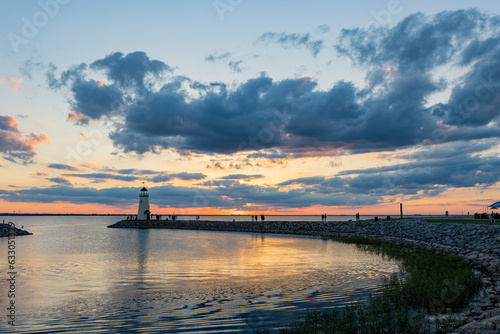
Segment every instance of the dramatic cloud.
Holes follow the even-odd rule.
[[[432,106],[432,114],[440,118],[448,124],[458,126],[482,127],[474,131],[478,134],[485,131],[488,124],[493,123],[498,127],[500,99],[498,91],[500,87],[500,39],[496,36],[500,33],[499,18],[486,15],[474,9],[449,12],[445,11],[429,18],[421,13],[411,15],[392,28],[350,29],[343,30],[337,48],[338,52],[351,58],[356,64],[372,66],[369,76],[372,90],[378,85],[387,81],[387,76],[404,77],[408,80],[427,80],[429,84],[422,83],[421,88],[429,90],[419,98],[422,102],[432,93],[450,87],[452,92],[449,102]],[[441,84],[433,83],[431,79],[432,71],[443,65],[465,66],[470,69],[461,81],[446,87]]]
[[[72,110],[66,119],[75,121],[80,124],[87,124],[91,120],[103,117],[119,111],[123,104],[135,95],[147,94],[152,88],[155,81],[161,78],[164,74],[174,71],[171,67],[158,60],[152,60],[143,52],[136,52],[125,55],[120,52],[116,52],[89,65],[83,63],[72,67],[68,70],[61,73],[58,79],[55,73],[56,67],[51,65],[47,77],[49,86],[55,89],[59,89],[63,87],[69,87],[73,96],[70,103]],[[102,71],[109,82],[90,79],[85,78],[85,74],[88,69],[95,71]]]
[[[422,192],[428,195],[436,195],[450,188],[477,188],[484,189],[500,182],[500,158],[496,155],[488,155],[481,153],[495,146],[497,142],[457,142],[423,148],[415,153],[396,156],[397,158],[411,160],[407,162],[383,167],[344,171],[337,174],[349,188],[349,192],[358,193],[374,192],[389,195],[396,194],[415,195]]]
[[[141,92],[148,89],[150,87],[146,87],[148,77],[158,78],[166,72],[172,72],[173,70],[170,66],[158,60],[152,60],[143,52],[137,51],[139,52],[130,53],[126,55],[120,52],[117,52],[109,55],[103,59],[93,62],[90,66],[91,69],[103,70],[106,74],[108,78],[118,84],[119,86],[127,88],[134,88]]]
[[[500,156],[484,153],[497,146],[495,141],[475,141],[450,143],[427,147],[421,147],[419,151],[400,153],[385,158],[390,159],[406,160],[409,162],[382,167],[343,171],[332,177],[318,176],[298,178],[285,181],[275,186],[267,186],[243,184],[241,180],[247,181],[264,177],[260,175],[231,174],[215,180],[208,180],[189,188],[170,185],[148,186],[154,204],[162,208],[186,208],[209,207],[221,209],[259,210],[263,207],[279,210],[290,208],[305,208],[317,206],[361,206],[374,205],[392,201],[392,196],[403,196],[408,200],[438,195],[452,188],[472,188],[485,189],[500,182]],[[58,177],[47,180],[62,185],[47,188],[15,189],[0,194],[0,198],[6,201],[37,202],[49,203],[60,201],[62,197],[69,203],[98,203],[125,207],[136,204],[137,187],[131,188],[110,188],[98,190],[91,188],[71,188],[66,179]],[[165,172],[150,173],[152,178],[164,176],[170,180],[176,177],[185,180],[199,180],[207,178],[202,174],[179,173],[170,175]],[[103,179],[116,177],[96,174],[88,174],[80,177]],[[64,176],[80,176],[73,173]],[[136,170],[123,170],[132,172]]]
[[[488,26],[490,21],[488,17],[473,9],[468,10],[446,11],[430,17],[420,13],[410,15],[392,28],[372,28],[364,29],[358,28],[342,30],[338,45],[336,47],[339,53],[349,56],[355,63],[374,65],[380,68],[390,66],[405,72],[414,71],[425,71],[448,62],[466,45],[485,33],[491,34]]]
[[[358,195],[353,197],[343,192],[319,193],[310,189],[296,189],[283,191],[276,187],[261,187],[241,184],[236,181],[225,180],[225,184],[218,184],[216,180],[210,184],[210,188],[192,188],[167,185],[148,188],[151,198],[151,202],[162,208],[189,208],[210,207],[222,209],[258,210],[262,209],[262,205],[278,209],[297,208],[304,208],[318,205],[335,206],[352,205],[356,206],[380,203],[383,199],[377,196]],[[14,189],[7,192],[0,192],[0,199],[13,202],[53,203],[62,201],[77,204],[95,203],[125,207],[137,204],[137,188],[124,187],[118,188],[108,188],[99,190],[92,188],[76,188],[68,186],[55,186],[46,188]]]
[[[74,95],[74,100],[71,105],[74,112],[68,115],[68,119],[77,118],[83,115],[87,118],[94,119],[98,119],[107,114],[118,109],[123,104],[124,100],[123,92],[119,90],[117,86],[113,85],[103,85],[97,81],[91,80],[83,81],[79,80],[74,82],[71,88]],[[85,123],[82,118],[77,120],[81,123]]]
[[[4,116],[0,116],[0,154],[2,154],[3,158],[14,163],[31,163],[34,156],[36,155],[35,150],[36,146],[49,141],[49,137],[44,134],[31,133],[28,135],[23,135],[19,130],[17,122],[14,117],[8,115]]]
[[[162,77],[171,67],[140,52],[125,55],[116,53],[87,65],[79,64],[56,76],[54,67],[48,74],[49,85],[56,88],[69,87],[71,95],[69,120],[84,123],[110,116],[117,121],[110,137],[116,147],[124,151],[141,154],[169,149],[182,153],[231,154],[237,152],[247,152],[252,156],[283,158],[397,150],[427,143],[439,144],[467,139],[498,138],[500,134],[498,130],[500,107],[500,40],[497,36],[499,19],[473,10],[444,12],[431,17],[420,13],[411,15],[392,27],[343,30],[336,48],[339,52],[367,69],[366,87],[359,88],[346,81],[335,82],[329,89],[320,90],[313,78],[307,76],[276,81],[264,74],[241,83],[229,86],[222,82],[200,83],[185,77]],[[309,35],[265,33],[260,40],[297,46],[314,44]],[[455,67],[465,73],[459,80],[449,82],[435,74],[443,66]],[[229,61],[231,53],[208,55],[207,62]],[[451,91],[448,101],[432,104],[434,95]],[[95,77],[101,73],[105,76],[99,80]],[[225,168],[214,164],[212,168]]]

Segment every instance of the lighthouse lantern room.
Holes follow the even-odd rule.
[[[143,187],[140,192],[139,196],[140,198],[138,211],[138,215],[137,219],[140,220],[148,220],[151,218],[150,217],[149,196],[147,188]]]

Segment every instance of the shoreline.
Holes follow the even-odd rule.
[[[456,329],[452,333],[497,333],[500,326],[500,225],[470,224],[451,223],[452,219],[447,223],[430,223],[424,220],[412,219],[381,221],[368,220],[356,222],[351,221],[343,222],[288,222],[284,221],[254,222],[194,221],[145,221],[123,220],[107,227],[110,228],[167,229],[263,233],[272,233],[294,235],[303,235],[337,239],[348,236],[359,235],[375,240],[407,246],[412,246],[456,255],[464,259],[469,263],[479,265],[486,270],[481,274],[488,285],[485,289],[486,297],[472,301],[468,311],[464,315],[469,318],[469,322],[463,326]]]

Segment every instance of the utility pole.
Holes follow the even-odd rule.
[[[400,203],[400,216],[402,220],[403,218],[403,205],[404,204]]]

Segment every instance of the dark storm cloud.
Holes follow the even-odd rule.
[[[396,66],[400,71],[407,72],[411,70],[424,71],[449,62],[457,52],[468,42],[486,29],[488,25],[488,17],[473,8],[468,10],[444,11],[432,17],[419,13],[408,16],[392,28],[382,27],[364,29],[360,28],[348,29],[343,29],[336,48],[339,53],[346,55],[359,64],[367,64],[381,67],[390,66]]]
[[[202,88],[199,99],[189,100],[187,93],[180,88],[165,87],[156,93],[130,107],[125,120],[125,127],[118,129],[111,136],[116,145],[126,151],[133,151],[140,153],[168,148],[199,152],[233,153],[239,150],[252,150],[251,144],[246,144],[248,139],[258,134],[261,129],[268,128],[276,118],[274,110],[283,109],[287,97],[297,96],[310,92],[315,85],[303,80],[287,80],[275,84],[269,77],[262,76],[246,82],[233,91],[228,91],[224,84],[214,84]],[[273,133],[271,138],[266,138],[265,145],[274,146],[281,144],[282,137],[281,133]]]
[[[62,72],[58,78],[56,74],[57,67],[53,63],[49,64],[49,69],[46,74],[47,82],[50,88],[58,89],[71,84],[74,81],[78,81],[82,79],[83,72],[89,68],[87,64],[83,63],[76,65],[71,66],[68,70]]]
[[[109,116],[118,118],[110,137],[116,147],[126,152],[145,153],[171,149],[183,154],[200,153],[231,154],[237,152],[280,158],[329,155],[336,150],[339,154],[397,150],[429,142],[437,144],[456,141],[498,137],[500,73],[500,49],[498,35],[498,18],[472,10],[461,10],[429,16],[418,13],[409,16],[393,27],[343,30],[336,49],[367,68],[367,86],[361,89],[346,81],[335,82],[329,89],[320,90],[313,78],[305,77],[276,81],[265,74],[230,87],[220,82],[200,83],[185,77],[157,78],[170,71],[171,67],[140,52],[129,54],[114,53],[89,65],[81,64],[63,72],[58,79],[52,71],[48,73],[49,83],[56,87],[68,86],[72,94],[70,103],[76,113],[67,118],[81,123]],[[313,42],[309,35],[267,33],[260,39],[298,46]],[[454,82],[447,82],[433,74],[442,65],[461,66],[466,63],[465,76]],[[430,103],[435,93],[452,91],[449,101],[434,104]],[[228,61],[232,56],[228,53],[208,55],[207,62]],[[86,78],[96,70],[104,71],[107,83]]]
[[[306,47],[311,53],[315,58],[323,48],[323,40],[313,40],[309,33],[301,34],[292,33],[292,34],[269,32],[265,32],[256,42],[269,43],[276,43],[280,45],[285,48],[294,47]]]
[[[71,88],[74,99],[71,103],[72,108],[76,113],[84,115],[91,119],[100,119],[102,116],[107,115],[116,110],[121,106],[124,101],[123,92],[116,86],[103,84],[93,80],[88,80],[84,81],[78,80],[73,83]]]
[[[450,124],[459,126],[463,125],[475,127],[487,126],[493,120],[498,128],[500,117],[500,39],[496,39],[495,44],[490,46],[490,52],[482,59],[474,64],[471,71],[468,72],[464,78],[462,84],[454,87],[448,105],[441,105],[446,115],[446,121]]]
[[[56,74],[57,69],[53,64],[49,65],[49,70],[46,75],[48,83],[51,88],[57,89],[68,87],[72,93],[72,97],[69,102],[73,111],[68,116],[68,120],[73,120],[80,124],[88,124],[91,119],[98,119],[116,112],[125,102],[129,102],[132,94],[147,94],[156,80],[160,79],[162,75],[174,71],[170,66],[158,60],[151,59],[143,52],[139,51],[125,55],[119,52],[111,54],[90,64],[82,63],[62,72],[58,78]],[[105,81],[97,81],[93,79],[87,79],[87,73],[89,69],[93,71],[104,71]]]
[[[96,70],[103,70],[106,74],[109,80],[116,82],[120,86],[128,88],[134,88],[142,92],[147,89],[146,84],[146,79],[150,76],[158,78],[164,73],[173,71],[173,69],[162,61],[150,59],[145,52],[138,51],[125,55],[120,52],[116,52],[107,56],[103,59],[97,60],[90,65],[90,68]]]
[[[349,57],[357,64],[365,65],[370,67],[367,78],[371,90],[385,89],[393,119],[400,121],[404,119],[403,114],[412,116],[410,121],[416,121],[424,127],[422,134],[430,139],[429,130],[435,131],[432,126],[440,122],[461,127],[457,129],[439,129],[445,132],[443,140],[458,140],[461,133],[472,139],[491,137],[491,126],[498,126],[499,115],[500,63],[500,40],[497,36],[500,31],[499,18],[481,13],[473,8],[469,10],[446,11],[431,17],[419,13],[411,15],[393,27],[343,30],[336,48],[340,53]],[[460,81],[448,83],[443,81],[435,82],[431,78],[434,70],[443,65],[466,66],[467,72]],[[447,88],[452,92],[448,102],[435,104],[426,110],[423,106],[429,96]],[[399,85],[402,77],[408,82],[420,82],[414,91]],[[419,141],[417,126],[403,143],[413,140]],[[414,100],[406,103],[406,95]],[[420,96],[414,96],[414,92],[421,92]],[[415,115],[419,115],[421,119],[415,119]],[[396,97],[399,105],[395,106]]]

